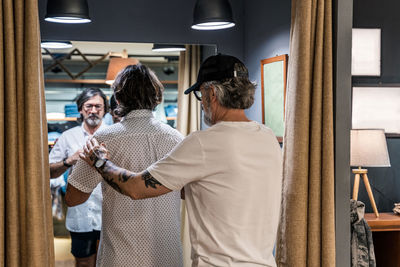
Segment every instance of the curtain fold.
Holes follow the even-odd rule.
[[[0,6],[0,21],[2,29],[0,40],[1,51],[0,58],[0,161],[0,210],[2,214],[0,222],[0,234],[1,238],[0,247],[1,259],[0,266],[54,266],[53,228],[51,212],[51,203],[49,183],[48,149],[43,76],[38,15],[38,4],[36,0],[2,0]]]
[[[178,106],[177,129],[179,131],[185,136],[189,134],[194,131],[200,130],[200,103],[193,94],[185,95],[184,92],[187,89],[197,81],[197,77],[198,71],[200,67],[200,47],[197,45],[186,45],[186,51],[180,52],[179,63],[178,86]]]
[[[290,38],[290,53],[289,60],[284,145],[284,164],[281,218],[277,240],[277,260],[278,266],[335,266],[334,184],[334,168],[333,83],[332,30],[332,2],[321,0],[292,0],[292,20]]]
[[[197,81],[197,76],[200,65],[200,47],[197,45],[185,45],[186,51],[180,52],[179,63],[178,86],[178,105],[177,128],[185,137],[192,132],[200,130],[200,103],[193,94],[185,95],[183,92]],[[187,214],[185,201],[181,200],[181,238],[183,249],[183,256],[184,266],[188,267],[192,266],[191,257],[191,246],[189,234],[188,216]]]

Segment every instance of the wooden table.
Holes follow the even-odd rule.
[[[379,213],[379,218],[376,218],[374,213],[366,213],[364,217],[371,229],[373,236],[374,248],[376,257],[377,267],[400,267],[400,216],[393,213]]]

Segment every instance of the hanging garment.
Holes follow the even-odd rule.
[[[350,214],[351,216],[351,257],[352,267],[376,267],[375,255],[374,250],[372,235],[371,229],[364,218],[364,214],[365,206],[361,201],[351,200],[350,204],[351,208]]]

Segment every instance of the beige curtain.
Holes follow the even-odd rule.
[[[180,52],[179,63],[178,86],[178,107],[177,130],[181,132],[185,136],[189,134],[194,131],[200,130],[200,103],[193,94],[185,95],[183,92],[197,81],[197,76],[200,65],[200,47],[197,45],[186,45],[186,51]]]
[[[53,230],[49,184],[49,174],[46,118],[39,29],[37,0],[2,0],[0,6],[0,21],[1,25],[0,44],[1,48],[0,57],[0,188],[0,239],[0,266],[9,266],[13,267],[26,266],[54,266]]]
[[[323,0],[292,0],[292,15],[286,112],[286,121],[284,141],[284,173],[281,221],[278,233],[277,256],[277,262],[279,266],[299,267],[306,266],[335,266],[334,185],[333,99],[332,32],[332,2]]]
[[[178,107],[177,130],[181,132],[185,136],[194,131],[200,130],[200,103],[193,94],[185,95],[184,91],[196,82],[198,72],[200,65],[200,47],[196,45],[186,45],[186,51],[181,52],[179,59],[178,90]],[[191,267],[191,261],[190,257],[191,253],[191,246],[189,237],[188,218],[186,210],[185,201],[182,199],[181,212],[181,238],[183,246],[184,267]]]

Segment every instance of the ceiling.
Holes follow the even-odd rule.
[[[73,47],[68,49],[49,49],[50,52],[56,54],[65,54],[71,51],[76,48],[85,55],[89,55],[88,58],[97,58],[101,56],[110,52],[115,53],[122,53],[124,49],[128,52],[129,57],[133,57],[137,58],[140,62],[167,62],[169,57],[178,57],[180,52],[153,52],[152,49],[153,43],[139,43],[117,42],[97,42],[71,41]],[[42,48],[43,58],[45,59],[49,59],[51,55],[46,55],[44,50]],[[82,58],[78,56],[70,58],[73,60],[82,60]]]

